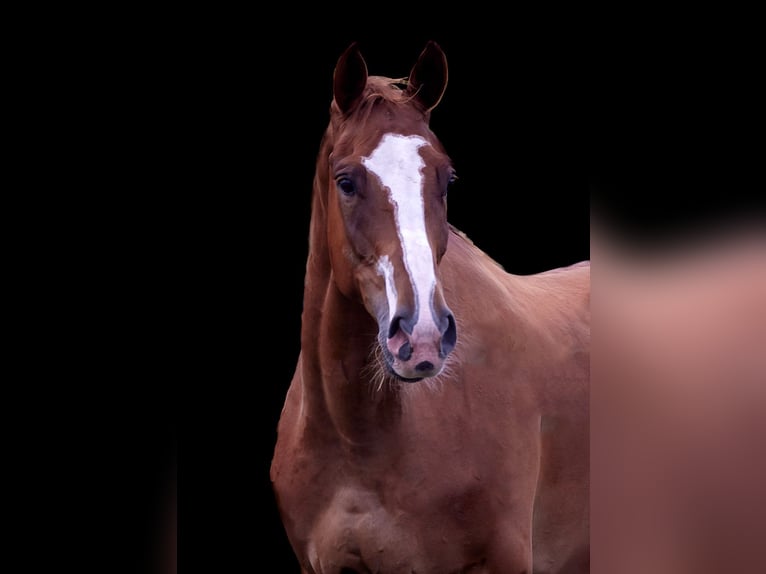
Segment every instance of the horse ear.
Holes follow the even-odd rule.
[[[448,70],[446,56],[439,45],[433,41],[429,41],[410,72],[407,91],[413,95],[421,104],[427,112],[436,107],[441,100],[446,88],[448,79]]]
[[[360,97],[366,85],[368,75],[366,63],[358,49],[357,43],[353,42],[343,53],[339,58],[334,71],[333,80],[333,93],[335,101],[342,113],[347,113]]]

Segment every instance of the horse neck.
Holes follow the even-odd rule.
[[[331,147],[327,135],[321,147],[314,180],[310,229],[310,245],[307,262],[302,319],[301,344],[301,376],[303,407],[306,423],[312,431],[321,435],[333,433],[353,442],[364,442],[368,435],[385,427],[392,421],[399,409],[399,397],[391,385],[382,385],[377,389],[371,380],[373,373],[370,367],[371,351],[376,342],[377,324],[361,303],[348,298],[341,293],[334,282],[329,255],[327,230],[328,160]]]

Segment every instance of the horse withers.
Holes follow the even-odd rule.
[[[304,574],[402,574],[587,572],[589,567],[588,459],[589,331],[589,262],[526,276],[509,274],[447,221],[447,194],[456,175],[448,154],[429,126],[430,114],[442,98],[449,77],[445,53],[435,42],[428,43],[406,78],[371,77],[356,43],[341,54],[334,72],[330,120],[320,146],[314,182],[302,318],[301,351],[280,419],[270,474],[284,527]]]

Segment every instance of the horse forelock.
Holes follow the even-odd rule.
[[[419,115],[423,114],[414,103],[416,94],[407,92],[405,88],[408,84],[406,78],[391,78],[383,76],[369,76],[364,90],[361,96],[349,112],[345,114],[341,112],[334,100],[331,106],[331,114],[335,121],[346,122],[350,121],[356,123],[366,124],[373,112],[382,108],[394,114],[405,108],[417,109]]]

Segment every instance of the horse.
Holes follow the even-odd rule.
[[[333,74],[329,121],[319,147],[313,186],[301,326],[301,348],[279,420],[270,474],[279,514],[303,574],[587,573],[589,566],[589,260],[528,275],[511,275],[447,219],[447,195],[457,176],[449,155],[430,127],[431,114],[443,97],[449,77],[446,54],[436,42],[429,41],[406,77],[371,76],[356,42],[339,56]]]

